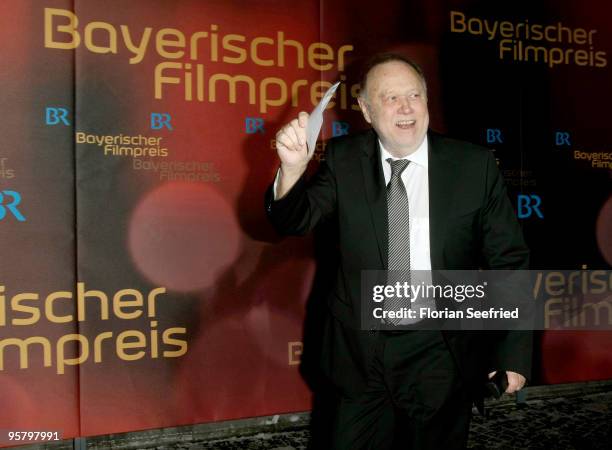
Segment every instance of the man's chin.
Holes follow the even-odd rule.
[[[422,141],[422,139],[419,140],[413,137],[410,139],[403,139],[395,141],[394,146],[399,152],[406,155],[412,153],[416,151]]]

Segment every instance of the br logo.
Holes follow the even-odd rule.
[[[151,129],[156,130],[161,129],[165,127],[172,132],[173,129],[171,123],[171,115],[167,113],[151,113]]]
[[[528,195],[523,194],[519,194],[518,197],[517,210],[518,218],[523,219],[531,217],[535,212],[535,215],[541,219],[545,218],[544,217],[542,212],[540,209],[541,201],[541,197],[537,195],[532,194]]]
[[[253,134],[258,133],[265,134],[264,123],[264,119],[259,117],[245,117],[245,130],[246,134]]]
[[[338,136],[347,135],[349,132],[350,126],[347,122],[339,121],[333,121],[332,126],[332,136],[334,137]]]
[[[501,130],[499,129],[486,129],[486,142],[489,144],[499,143],[503,143],[502,134]]]
[[[4,219],[7,215],[7,212],[10,212],[17,220],[21,222],[26,221],[26,219],[23,215],[17,208],[21,201],[21,196],[18,192],[6,190],[1,192],[0,193],[0,221]]]
[[[45,121],[46,125],[54,125],[63,124],[69,127],[70,123],[68,116],[69,116],[69,110],[65,108],[61,107],[47,107],[45,110]]]
[[[555,134],[555,145],[558,146],[571,146],[570,138],[570,134],[569,132],[557,131]]]

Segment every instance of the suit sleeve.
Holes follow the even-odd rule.
[[[487,269],[501,270],[506,269],[528,269],[529,263],[529,250],[524,241],[521,229],[508,197],[504,181],[497,167],[495,159],[491,153],[487,151],[486,174],[486,196],[481,214],[482,231],[483,235],[482,244],[482,255]]]
[[[327,147],[325,159],[321,162],[315,175],[309,180],[304,174],[282,199],[274,200],[273,185],[270,185],[265,194],[265,206],[268,217],[277,231],[283,235],[304,235],[313,229],[318,223],[329,218],[335,213],[337,200],[336,179],[334,168],[332,142]]]
[[[499,270],[527,270],[529,265],[529,250],[525,244],[521,229],[507,194],[504,181],[497,167],[496,161],[491,153],[487,151],[486,190],[487,194],[482,212],[482,256],[486,269]],[[496,343],[491,356],[490,369],[495,370],[505,370],[519,373],[527,378],[531,378],[531,373],[533,334],[532,330],[495,331]],[[527,291],[517,289],[512,292],[513,297],[511,301],[512,305],[516,305],[527,315],[531,314],[533,300]],[[523,283],[516,283],[516,287],[522,287]]]

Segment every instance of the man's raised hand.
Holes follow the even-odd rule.
[[[279,130],[276,136],[276,149],[281,162],[282,170],[288,171],[299,170],[304,171],[312,155],[309,155],[306,143],[306,129],[308,122],[309,114],[303,111],[299,113],[298,118],[294,119]]]
[[[293,120],[280,129],[276,135],[276,145],[277,153],[281,161],[281,165],[276,193],[276,200],[284,197],[306,170],[308,164],[314,153],[309,154],[306,142],[306,129],[308,122],[309,114],[302,111],[297,118]]]

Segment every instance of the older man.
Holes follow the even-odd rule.
[[[274,185],[267,191],[266,206],[271,221],[282,234],[305,234],[323,220],[333,221],[338,228],[340,259],[335,285],[328,298],[330,314],[326,323],[322,367],[337,388],[339,396],[332,447],[337,449],[438,448],[463,448],[467,441],[472,401],[479,396],[483,380],[499,369],[507,372],[509,394],[522,388],[531,367],[531,334],[508,332],[485,336],[481,333],[416,329],[405,331],[360,330],[360,286],[362,270],[383,270],[478,269],[527,269],[529,255],[494,159],[489,150],[428,132],[427,86],[420,67],[400,54],[382,54],[372,59],[364,72],[359,100],[364,118],[373,128],[363,133],[333,139],[328,143],[326,158],[310,181],[304,175],[311,156],[307,153],[305,132],[309,115],[303,112],[277,133],[277,151],[281,164]]]

